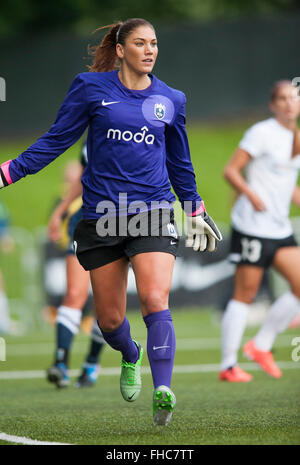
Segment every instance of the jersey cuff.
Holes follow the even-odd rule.
[[[10,160],[0,165],[0,171],[1,181],[3,185],[0,187],[4,187],[10,184],[12,184],[12,180],[9,171],[9,166],[11,162],[11,160]]]
[[[205,206],[203,200],[195,202],[191,202],[191,206],[190,204],[189,208],[184,208],[184,210],[187,215],[187,216],[192,217],[200,215],[202,213],[206,212]]]

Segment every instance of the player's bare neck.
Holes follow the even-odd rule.
[[[277,115],[276,119],[278,123],[284,127],[289,130],[294,131],[297,126],[297,124],[296,120],[287,120],[280,118]]]
[[[276,119],[278,123],[294,133],[293,139],[293,143],[291,157],[292,159],[300,154],[300,135],[297,124],[297,120],[292,120],[287,122],[277,117]]]
[[[141,74],[136,73],[129,70],[128,69],[124,70],[121,69],[118,73],[118,76],[123,85],[129,89],[134,90],[144,90],[150,86],[151,84],[151,80],[148,75],[143,73]]]

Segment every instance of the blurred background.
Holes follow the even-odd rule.
[[[182,248],[181,255],[176,262],[171,299],[172,307],[188,306],[223,310],[232,290],[233,268],[227,261],[229,222],[234,195],[222,176],[224,166],[236,147],[244,132],[252,123],[270,116],[268,107],[269,91],[274,81],[282,78],[291,79],[300,75],[298,38],[300,27],[300,0],[163,0],[113,0],[2,0],[0,16],[0,76],[2,84],[0,107],[0,162],[15,158],[50,127],[74,76],[78,73],[86,71],[89,62],[87,47],[98,43],[103,36],[99,33],[92,33],[96,28],[132,17],[143,17],[152,22],[156,28],[159,46],[159,55],[154,73],[169,85],[185,92],[187,97],[187,127],[199,193],[205,200],[208,211],[221,227],[226,238],[215,254],[195,254]],[[68,163],[80,157],[81,140],[43,171],[1,192],[2,233],[0,239],[0,267],[2,275],[2,287],[5,291],[12,319],[20,323],[26,332],[28,328],[44,328],[43,308],[58,306],[64,290],[64,262],[62,252],[47,242],[46,226],[53,207],[62,194],[64,187],[64,173]],[[280,293],[284,285],[275,274],[266,277],[257,304],[261,315],[261,308]],[[132,275],[129,282],[129,308],[138,308]],[[298,232],[297,209],[293,207],[291,212]]]

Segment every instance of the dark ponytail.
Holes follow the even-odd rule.
[[[88,67],[90,72],[105,72],[114,70],[117,66],[117,62],[118,58],[116,52],[116,39],[117,33],[120,27],[123,23],[118,21],[117,23],[99,28],[93,32],[97,32],[110,27],[110,30],[104,37],[99,45],[93,46],[88,46],[88,51],[89,55],[94,57],[92,65]]]
[[[88,51],[89,55],[94,57],[92,65],[88,67],[90,72],[105,72],[115,70],[118,66],[118,57],[116,53],[116,44],[119,43],[125,45],[126,37],[135,29],[141,26],[149,26],[154,30],[152,24],[145,20],[140,18],[132,18],[134,19],[129,19],[124,22],[118,21],[117,23],[99,28],[94,31],[95,32],[110,28],[109,32],[104,37],[100,44],[95,46],[89,46]]]

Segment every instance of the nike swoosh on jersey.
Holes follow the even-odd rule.
[[[121,103],[118,101],[111,101],[107,102],[103,99],[101,103],[102,103],[103,106],[106,106],[118,103]]]

